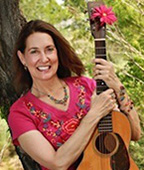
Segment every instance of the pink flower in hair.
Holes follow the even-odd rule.
[[[100,18],[101,25],[102,27],[105,23],[108,24],[112,25],[117,19],[114,13],[113,11],[112,13],[112,7],[108,8],[104,5],[99,6],[101,7],[96,7],[94,8],[92,13],[91,18],[93,20],[97,18]]]

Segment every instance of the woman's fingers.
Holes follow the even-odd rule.
[[[97,58],[93,60],[96,64],[106,65],[108,62],[107,60],[99,58]]]
[[[94,72],[94,76],[101,75],[109,75],[109,70],[97,70]]]
[[[114,109],[116,105],[116,97],[115,93],[113,89],[109,89],[105,91],[98,95],[97,94],[93,94],[91,106],[92,111],[95,116],[101,119],[101,118],[105,116],[113,110],[114,110]],[[98,112],[95,112],[96,111]]]
[[[107,80],[108,78],[112,77],[113,74],[114,76],[114,71],[113,64],[103,59],[95,59],[95,62],[99,64],[96,64],[96,65],[93,70],[93,77],[96,79],[103,79],[103,78]],[[98,76],[100,75],[104,75],[104,77]]]

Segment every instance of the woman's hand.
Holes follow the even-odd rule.
[[[114,89],[114,91],[119,91],[119,89],[122,84],[116,75],[114,71],[113,65],[112,63],[107,61],[103,59],[96,58],[97,59],[94,59],[95,64],[96,62],[96,66],[94,68],[94,79],[96,80],[100,79],[104,81],[106,83],[108,87]]]
[[[90,113],[85,116],[86,118],[87,119],[95,123],[99,122],[100,119],[105,116],[115,108],[116,104],[116,99],[115,99],[116,97],[113,89],[109,89],[103,92],[99,95],[97,95],[94,91],[93,97],[92,95],[91,107],[89,112]]]

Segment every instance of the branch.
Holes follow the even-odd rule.
[[[135,61],[126,51],[125,54],[127,56],[128,56],[137,67],[144,72],[144,68]]]
[[[137,5],[131,4],[133,3],[128,3],[127,1],[123,0],[120,1],[125,4],[127,5],[125,6],[131,7],[137,12],[141,14],[142,15],[144,15],[144,12],[140,7],[142,3],[140,2],[137,3]],[[130,1],[129,0],[129,2],[130,2]],[[136,9],[137,8],[139,9]]]
[[[120,68],[120,67],[113,63],[114,67],[120,70],[121,72],[129,77],[130,77],[138,81],[143,84],[144,84],[144,81],[143,81],[140,79],[127,72],[126,70]]]
[[[144,3],[140,0],[136,0],[137,2],[137,6],[143,16],[144,14],[144,12],[141,8],[141,6],[144,6]]]
[[[116,25],[114,25],[115,31],[116,29],[117,34],[112,31],[110,27],[109,28],[107,31],[111,34],[114,39],[122,43],[123,43],[124,46],[128,49],[129,49],[130,52],[133,52],[137,54],[144,60],[144,55],[134,47],[127,41],[126,40],[125,36],[124,35]],[[119,33],[120,36],[118,36]]]
[[[143,81],[140,79],[130,74],[124,70],[121,72],[123,73],[129,77],[130,77],[138,81],[144,85],[144,81]]]
[[[144,58],[143,54],[134,47],[127,41],[126,42],[125,37],[118,27],[115,25],[115,29],[117,33],[118,34],[114,33],[109,27],[108,31],[117,42],[119,44],[123,44],[123,46],[131,52],[135,53],[140,56],[143,61],[144,59]],[[126,56],[138,67],[144,72],[144,68],[138,63],[135,61],[133,57],[126,52],[125,51]],[[111,37],[107,36],[109,40],[110,38],[111,40]],[[121,36],[118,36],[119,35]]]

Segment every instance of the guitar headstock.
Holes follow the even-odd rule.
[[[96,58],[107,59],[106,54],[106,44],[105,40],[106,34],[106,24],[110,24],[110,25],[114,23],[117,19],[112,11],[112,7],[108,8],[102,3],[104,2],[98,2],[90,1],[87,3],[88,7],[88,11],[90,23],[91,28],[91,32],[94,38],[95,42],[95,56]],[[97,80],[97,94],[99,94],[103,91],[105,91],[108,87],[103,80]]]
[[[91,17],[94,12],[94,8],[99,7],[102,5],[104,5],[103,2],[95,2],[91,1],[87,3],[88,7],[89,21],[90,19],[91,32],[95,40],[96,39],[105,38],[106,34],[106,24],[101,25],[100,18],[98,17],[94,19],[91,18]]]

